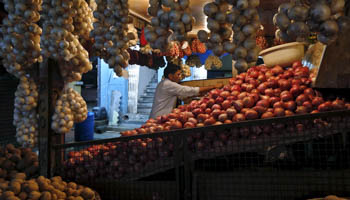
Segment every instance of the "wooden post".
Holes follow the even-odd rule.
[[[59,72],[59,68],[58,63],[50,59],[46,59],[40,64],[39,71],[39,85],[40,83],[39,90],[39,149],[40,171],[40,175],[48,177],[52,177],[54,173],[55,164],[57,159],[61,159],[61,154],[56,154],[53,150],[52,146],[55,144],[64,144],[64,135],[57,135],[52,131],[51,126],[51,117],[54,112],[56,101],[59,95],[63,88],[63,82]]]
[[[50,77],[48,76],[52,73],[49,73],[50,69],[48,67],[48,60],[45,59],[40,65],[39,70],[39,153],[40,171],[40,175],[44,176],[49,177],[50,171],[49,161],[50,159],[49,154],[50,156],[49,148],[50,150],[49,142],[49,138],[50,134],[49,132],[50,128],[49,124],[50,120],[49,111],[49,101],[50,94],[49,90],[50,86],[50,81],[49,83]]]

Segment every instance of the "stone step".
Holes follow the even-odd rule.
[[[137,111],[138,113],[143,114],[150,114],[151,112],[151,108],[141,108],[139,109],[138,107]]]
[[[139,97],[142,98],[152,98],[153,99],[154,98],[154,94],[152,93],[145,93]]]
[[[147,88],[156,88],[158,84],[156,83],[149,83],[147,86]]]
[[[146,88],[145,92],[151,93],[155,93],[156,89],[157,88]]]
[[[138,103],[153,103],[153,97],[151,98],[140,98],[138,101]]]
[[[138,104],[138,108],[141,107],[152,107],[153,103],[152,101],[152,103],[146,102],[139,102]]]

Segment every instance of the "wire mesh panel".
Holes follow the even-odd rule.
[[[234,199],[295,199],[309,197],[316,197],[323,194],[334,194],[345,195],[350,186],[350,170],[349,143],[347,131],[350,126],[348,116],[334,115],[324,115],[326,116],[304,118],[292,117],[270,121],[262,120],[255,123],[240,123],[224,130],[218,129],[197,132],[192,134],[188,138],[189,146],[193,161],[192,199],[208,200],[213,199],[219,200]]]
[[[176,138],[173,136],[168,136],[164,135],[161,137],[154,135],[144,135],[127,138],[119,138],[108,140],[93,141],[67,145],[56,153],[64,156],[63,162],[58,162],[59,164],[56,168],[56,173],[62,175],[68,180],[72,180],[89,185],[98,191],[103,199],[160,199],[177,199],[177,189],[176,174],[175,167],[181,162],[176,162],[175,152]]]

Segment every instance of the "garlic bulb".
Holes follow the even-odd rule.
[[[181,65],[182,75],[182,79],[187,78],[185,77],[190,77],[191,75],[191,70],[189,66],[185,64],[183,64]]]
[[[21,0],[4,0],[5,8],[9,15],[3,20],[2,28],[1,26],[0,31],[1,38],[0,45],[0,57],[2,57],[3,67],[4,65],[8,72],[19,78],[25,74],[25,70],[30,68],[34,63],[43,61],[40,52],[40,37],[42,30],[36,23],[40,18],[39,12],[41,9],[42,0],[29,1]]]
[[[79,36],[87,37],[87,33],[91,30],[91,22],[93,21],[91,13],[92,12],[87,3],[83,0],[77,0],[73,1],[67,0],[58,1],[50,0],[44,0],[42,7],[43,7],[42,17],[43,19],[43,33],[41,37],[42,55],[48,58],[52,58],[59,61],[60,63],[61,74],[65,81],[70,82],[80,80],[82,73],[86,73],[93,68],[89,60],[89,54],[83,47],[79,41]]]
[[[52,117],[52,122],[51,127],[55,132],[63,134],[68,133],[73,126],[75,121],[77,123],[83,122],[86,119],[88,110],[87,111],[87,107],[86,103],[79,93],[77,93],[74,89],[70,88],[69,88],[65,90],[64,90],[62,94],[56,103],[55,112],[53,116]]]
[[[34,147],[37,145],[38,137],[38,116],[36,111],[38,103],[38,89],[36,84],[32,78],[24,76],[20,76],[20,82],[15,93],[14,115],[14,119],[13,123],[16,128],[16,132],[17,142],[24,147]]]
[[[122,68],[126,68],[129,64],[128,61],[130,58],[129,52],[128,54],[127,49],[131,44],[129,42],[135,39],[135,35],[128,32],[128,24],[132,23],[132,19],[129,15],[129,6],[127,0],[123,1],[110,1],[96,0],[97,7],[93,14],[96,20],[93,24],[94,29],[90,32],[90,36],[94,38],[95,42],[93,46],[96,51],[97,55],[101,57],[108,63],[110,68],[114,68],[114,72],[121,74]]]

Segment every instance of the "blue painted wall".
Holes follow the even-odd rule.
[[[100,96],[99,94],[100,100],[100,107],[104,107],[107,109],[108,115],[110,110],[109,111],[111,100],[111,95],[113,90],[118,90],[121,94],[121,103],[119,116],[121,116],[126,113],[127,113],[128,99],[128,80],[122,77],[117,77],[114,72],[112,68],[111,70],[106,63],[102,60],[101,59],[100,80]]]

